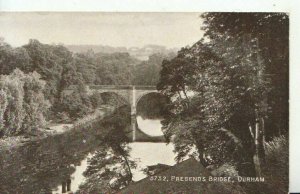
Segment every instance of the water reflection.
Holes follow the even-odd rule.
[[[52,193],[53,189],[58,192],[61,187],[61,191],[68,190],[68,186],[75,190],[84,179],[77,176],[77,174],[83,174],[80,172],[85,171],[84,162],[88,155],[96,150],[104,144],[100,137],[104,136],[105,137],[112,132],[117,133],[108,127],[114,125],[110,122],[115,122],[118,127],[125,130],[119,135],[125,134],[126,127],[130,122],[130,112],[126,106],[123,112],[128,112],[128,116],[125,114],[122,115],[123,121],[123,125],[113,119],[115,114],[113,114],[106,118],[97,120],[83,127],[79,126],[71,130],[61,134],[54,135],[38,141],[28,143],[21,147],[16,147],[0,152],[0,189],[1,193],[35,194],[48,193]],[[73,180],[72,181],[72,176],[76,176]]]
[[[34,194],[47,193],[51,193],[52,190],[63,183],[69,180],[71,176],[76,170],[75,166],[79,166],[89,153],[93,151],[96,147],[100,146],[96,138],[97,134],[95,130],[90,130],[89,132],[85,131],[72,131],[25,145],[19,148],[14,148],[10,150],[6,150],[0,153],[1,157],[0,162],[0,187],[1,193],[22,193],[26,194],[30,193]]]
[[[83,174],[86,169],[87,169],[88,163],[88,159],[90,159],[93,155],[90,153],[81,161],[79,166],[75,166],[75,171],[71,174],[70,179],[70,190],[66,189],[69,191],[76,191],[78,190],[80,185],[86,180],[85,176]],[[65,186],[62,184],[55,189],[53,189],[53,192],[54,194],[58,194],[62,193],[63,190],[67,190],[63,188]]]
[[[127,106],[126,108],[113,114],[97,123],[86,128],[78,128],[38,141],[29,143],[21,147],[3,151],[0,154],[0,189],[1,193],[36,194],[53,194],[71,191],[75,193],[85,193],[114,192],[124,187],[134,181],[138,181],[146,176],[142,170],[148,166],[160,163],[170,165],[175,164],[173,151],[173,146],[162,143],[129,143],[129,139],[126,135],[130,129],[130,111]],[[138,124],[140,129],[147,134],[155,136],[162,135],[160,119],[143,119],[138,115]]]
[[[144,118],[141,116],[137,116],[137,122],[140,130],[147,134],[147,135],[152,136],[162,136],[164,135],[161,129],[162,125],[161,124],[161,120],[163,119],[152,119]]]

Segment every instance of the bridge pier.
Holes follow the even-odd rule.
[[[132,96],[131,111],[131,120],[132,130],[133,142],[135,142],[136,138],[136,90],[134,85],[132,88]]]
[[[131,119],[132,133],[132,141],[135,142],[136,140],[136,115],[131,115]]]

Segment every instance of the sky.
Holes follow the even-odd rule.
[[[92,12],[46,12],[34,13],[2,12],[0,15],[0,37],[4,38],[4,41],[13,46],[20,46],[28,43],[29,39],[36,39],[43,43],[51,44],[54,43],[61,43],[66,45],[73,44],[77,45],[81,44],[104,45],[117,47],[121,46],[130,47],[141,47],[150,44],[154,44],[166,46],[167,48],[180,47],[191,45],[201,39],[203,33],[200,29],[202,21],[201,22],[200,13],[123,13],[104,12],[100,13]]]

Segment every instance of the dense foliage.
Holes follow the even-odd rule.
[[[169,140],[175,143],[175,148],[178,154],[176,159],[180,160],[191,153],[197,155],[204,166],[214,165],[219,167],[225,163],[233,164],[237,169],[239,174],[243,176],[260,176],[267,168],[264,146],[265,142],[270,140],[279,135],[288,133],[288,15],[281,13],[206,13],[201,15],[204,22],[205,37],[191,47],[181,49],[173,60],[164,60],[160,80],[157,86],[162,93],[172,99],[170,106],[172,114],[164,121],[164,131]]]
[[[134,74],[134,78],[133,81],[134,85],[155,85],[158,83],[160,74],[162,61],[165,59],[170,59],[176,56],[175,55],[174,53],[169,53],[169,55],[165,55],[160,53],[158,53],[150,56],[149,55],[149,59],[146,61],[141,62],[141,64],[134,66],[134,71],[133,69]]]

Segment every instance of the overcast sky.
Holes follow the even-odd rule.
[[[113,46],[121,46],[130,47],[134,46],[141,47],[148,44],[157,44],[169,47],[180,47],[193,44],[202,37],[203,33],[200,29],[201,24],[200,13],[0,13],[0,35],[5,41],[13,46],[19,46],[28,43],[29,38],[37,39],[43,43],[84,44],[97,44]]]

